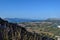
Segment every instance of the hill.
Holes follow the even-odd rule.
[[[24,27],[20,26],[16,23],[11,23],[7,21],[0,18],[0,40],[55,40],[55,37],[53,36],[51,37],[50,35],[46,35],[43,33],[30,32],[25,29]],[[2,29],[2,27],[3,27],[3,28]]]
[[[42,31],[43,32],[47,32],[55,34],[53,35],[58,35],[59,37],[60,33],[60,28],[57,27],[60,25],[60,19],[56,18],[55,20],[55,18],[51,18],[44,20],[38,20],[26,19],[13,18],[4,18],[10,22],[19,23],[17,24],[28,29],[29,30],[30,29],[31,30],[32,28],[32,32],[34,29],[34,31],[38,30],[38,32]]]

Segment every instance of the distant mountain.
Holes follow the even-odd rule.
[[[51,22],[60,24],[60,19],[58,18],[49,18],[45,20],[41,20],[35,19],[28,19],[16,18],[6,18],[4,19],[10,22],[16,23],[23,22]]]
[[[50,22],[55,23],[59,25],[60,25],[60,18],[50,18],[44,21],[46,22]]]
[[[23,22],[39,22],[40,20],[31,19],[27,19],[15,18],[6,18],[4,19],[10,22],[16,23]]]

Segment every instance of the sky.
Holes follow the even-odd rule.
[[[40,19],[53,18],[60,18],[60,0],[0,0],[0,17],[5,18],[25,18],[36,19]]]

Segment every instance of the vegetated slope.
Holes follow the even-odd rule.
[[[46,19],[48,20],[44,20],[40,22],[32,22],[20,23],[20,24],[24,25],[25,28],[30,29],[34,31],[38,30],[38,32],[42,32],[51,33],[55,35],[56,37],[57,35],[60,36],[60,28],[56,27],[60,25],[60,19]]]
[[[37,30],[45,32],[49,32],[55,34],[56,35],[60,35],[60,31],[59,33],[60,29],[60,28],[56,27],[60,25],[60,19],[56,18],[51,18],[44,20],[37,20],[25,19],[13,18],[7,18],[5,19],[11,22],[19,23],[19,25],[23,26],[23,27],[32,29],[33,30]]]

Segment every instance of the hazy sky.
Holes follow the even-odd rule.
[[[18,18],[26,18],[39,19],[52,18],[60,18],[60,1],[58,0],[0,0],[0,17],[5,18],[3,17],[12,18],[12,17],[15,18],[15,17]]]

